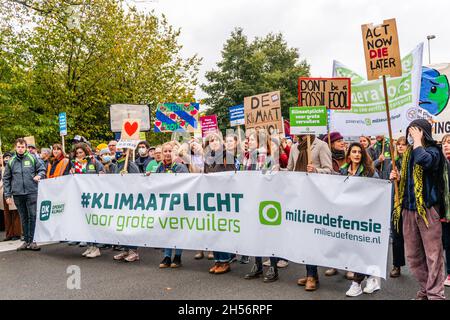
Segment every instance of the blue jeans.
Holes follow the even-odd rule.
[[[14,202],[16,206],[19,213],[22,225],[24,240],[27,243],[32,243],[33,241],[35,229],[36,220],[37,204],[37,192],[36,194],[20,195],[14,196]]]
[[[170,259],[172,255],[172,251],[175,250],[175,255],[181,256],[182,255],[182,251],[184,250],[180,249],[175,249],[167,248],[165,249],[164,250],[164,257],[169,257]]]
[[[317,277],[318,271],[317,266],[311,265],[306,265],[307,275],[307,277]]]
[[[231,259],[231,255],[230,253],[220,252],[213,252],[215,261],[216,262],[222,263],[227,262]]]

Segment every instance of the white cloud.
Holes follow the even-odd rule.
[[[365,76],[365,65],[362,45],[361,24],[373,22],[380,23],[383,19],[396,18],[399,36],[400,50],[403,55],[412,50],[419,42],[426,41],[426,35],[435,34],[437,39],[431,40],[432,62],[450,62],[450,1],[446,0],[396,0],[361,0],[357,1],[343,0],[166,0],[155,0],[158,2],[137,2],[138,7],[145,10],[154,9],[158,13],[164,13],[173,26],[181,28],[181,42],[184,46],[182,55],[189,56],[195,53],[204,58],[200,73],[200,81],[204,82],[204,73],[212,69],[220,58],[223,45],[235,27],[242,27],[250,39],[256,36],[262,37],[271,32],[282,32],[289,45],[298,48],[302,58],[306,59],[311,65],[311,76],[331,76],[332,60],[337,59]],[[428,64],[428,50],[424,54],[424,64]],[[198,89],[197,98],[203,98],[205,94]]]

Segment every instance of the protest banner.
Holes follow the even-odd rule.
[[[367,24],[361,26],[366,65],[367,75],[367,80],[377,80],[381,76],[385,76],[398,77],[402,75],[402,67],[401,63],[396,21],[395,19],[383,20],[383,24],[379,25]]]
[[[292,107],[289,109],[290,119],[290,131],[292,134],[301,135],[307,134],[309,135],[313,134],[318,135],[327,133],[327,108],[324,106],[318,106],[314,107]]]
[[[332,121],[330,121],[330,130],[340,132],[343,136],[378,135],[388,135],[388,129],[386,123],[387,118],[385,108],[385,103],[382,80],[370,81],[365,81],[363,77],[341,63],[334,60],[333,69],[333,77],[348,77],[352,79],[351,93],[352,105],[352,110],[330,110],[330,114]],[[416,118],[419,102],[422,62],[423,43],[421,43],[410,53],[402,59],[403,72],[401,77],[387,79],[387,86],[390,104],[390,110],[392,129],[393,133],[405,135],[404,131],[410,122]]]
[[[245,124],[246,130],[251,129],[265,129],[270,134],[274,133],[275,129],[279,133],[283,131],[282,127],[281,102],[280,91],[271,92],[243,98],[244,100]]]
[[[234,106],[233,106],[229,108],[230,125],[231,127],[236,126],[245,125],[245,120],[244,105],[242,104]]]
[[[438,141],[442,140],[443,136],[450,133],[450,110],[449,106],[450,90],[449,82],[450,78],[450,63],[440,63],[422,67],[422,73],[419,105],[417,117],[420,118],[430,119],[433,123],[434,139]]]
[[[199,107],[199,103],[162,103],[158,104],[156,112],[156,119],[154,122],[154,132],[188,132],[193,133],[198,126]]]
[[[218,129],[217,116],[215,115],[210,115],[208,116],[204,116],[200,117],[201,129],[203,138],[207,136],[208,134],[212,133],[216,133],[220,130]]]
[[[346,110],[351,109],[351,78],[310,78],[300,77],[298,81],[298,90],[299,106],[324,106],[329,109]]]
[[[66,176],[56,179],[46,179],[40,182],[38,194],[35,241],[80,241],[149,247],[229,252],[252,256],[276,256],[298,263],[323,266],[385,277],[386,273],[390,229],[391,183],[380,179],[314,174],[299,172],[265,173],[246,171],[209,174],[156,174],[146,177],[139,174],[119,175],[82,175]]]
[[[122,128],[123,120],[131,118],[136,119],[140,119],[140,131],[149,131],[151,127],[150,124],[150,118],[149,109],[148,105],[119,104],[114,104],[110,106],[110,123],[112,132],[121,132]]]

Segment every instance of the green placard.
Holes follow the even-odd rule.
[[[291,107],[289,113],[290,111],[290,130],[291,134],[327,134],[327,110],[325,106],[317,106],[315,107]]]

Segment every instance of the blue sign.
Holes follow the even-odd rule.
[[[242,103],[241,105],[237,105],[229,108],[230,122],[230,126],[245,125],[245,119],[244,106]]]
[[[60,135],[63,136],[67,135],[67,119],[66,114],[67,113],[63,112],[59,114],[59,121]]]

